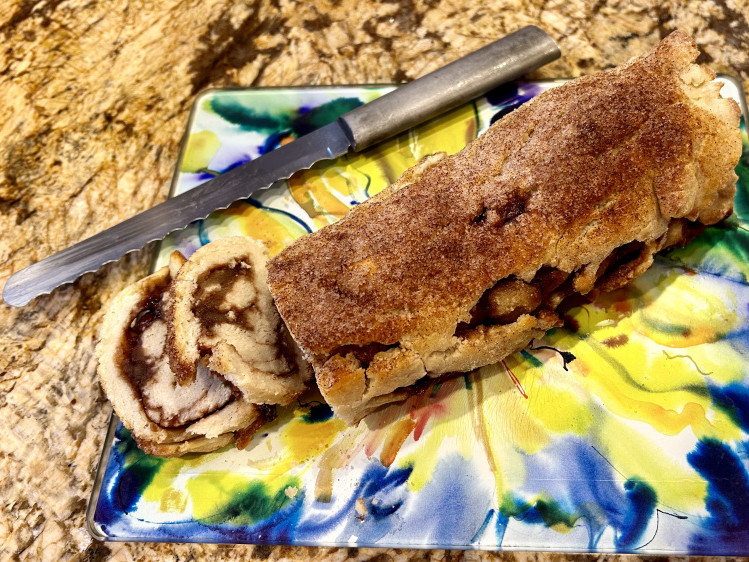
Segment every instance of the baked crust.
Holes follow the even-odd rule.
[[[721,98],[711,70],[692,64],[699,54],[694,41],[682,32],[673,32],[651,52],[609,71],[578,79],[548,91],[506,116],[455,156],[431,157],[407,172],[395,185],[355,208],[339,222],[300,239],[270,261],[268,282],[276,305],[289,330],[314,367],[321,392],[341,417],[354,423],[383,388],[405,386],[424,376],[471,369],[500,360],[559,322],[553,310],[572,292],[583,294],[620,287],[650,267],[655,251],[685,242],[705,225],[716,223],[731,213],[736,177],[733,171],[740,155],[739,108],[735,102]],[[514,282],[525,297],[540,292],[542,303],[520,315],[513,308],[505,318],[492,316],[486,301],[494,286]],[[506,294],[494,302],[513,302]]]

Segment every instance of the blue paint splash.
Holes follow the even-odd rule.
[[[713,439],[706,439],[699,442],[694,450],[687,455],[688,462],[708,483],[705,504],[710,517],[702,521],[698,531],[693,535],[690,545],[690,552],[696,554],[729,554],[745,553],[749,542],[749,473],[739,454],[728,445]],[[749,442],[743,442],[738,445],[745,459],[749,451]]]
[[[749,433],[749,387],[742,383],[733,383],[723,387],[712,385],[709,388],[710,394],[713,401],[714,405],[723,411],[745,432]]]
[[[298,543],[313,543],[322,536],[338,535],[338,541],[345,542],[353,535],[358,536],[357,545],[375,545],[380,540],[397,529],[403,520],[399,513],[410,494],[406,483],[413,470],[411,466],[400,468],[386,468],[379,461],[373,460],[364,469],[357,487],[344,490],[347,494],[346,499],[338,497],[341,491],[334,489],[331,504],[315,501],[308,506],[303,517],[296,525],[294,540]],[[362,516],[356,508],[357,499],[362,501],[367,511]],[[339,505],[338,509],[333,509],[332,505]]]
[[[540,93],[541,89],[532,85],[527,85],[521,92],[518,83],[509,83],[501,86],[489,92],[486,96],[487,100],[491,105],[501,107],[498,111],[494,113],[490,121],[491,125]]]
[[[307,423],[318,423],[326,421],[333,417],[333,412],[331,408],[328,404],[321,402],[313,402],[304,406],[309,406],[309,411],[302,416],[302,419]]]
[[[449,454],[439,461],[432,478],[419,493],[410,496],[407,507],[411,516],[406,519],[398,529],[398,538],[407,543],[418,545],[442,545],[442,547],[471,547],[471,538],[477,536],[485,521],[485,515],[492,507],[493,483],[477,479],[475,464],[458,454]],[[498,522],[497,544],[500,544],[506,519]]]
[[[655,511],[657,503],[657,496],[653,488],[645,482],[637,478],[632,478],[625,482],[624,487],[629,505],[622,522],[622,530],[615,540],[616,547],[623,550],[632,549],[644,534],[649,522]]]
[[[485,94],[486,100],[493,106],[505,105],[515,99],[519,93],[519,84],[512,82],[501,85]]]
[[[262,155],[266,154],[277,148],[281,145],[281,141],[285,138],[292,136],[292,130],[280,130],[272,133],[268,136],[263,144],[259,149],[259,154]]]
[[[559,522],[572,526],[581,523],[585,524],[589,534],[588,549],[594,551],[607,526],[614,529],[617,549],[624,552],[636,550],[643,540],[645,532],[656,513],[657,497],[652,487],[644,481],[632,477],[621,485],[617,482],[623,479],[601,452],[582,439],[570,437],[559,440],[541,454],[526,457],[526,469],[528,474],[538,475],[538,479],[532,479],[505,502],[505,515],[521,519],[524,523],[546,525]],[[535,500],[531,503],[524,502],[523,497],[552,498],[555,500]]]
[[[479,528],[470,540],[471,544],[480,544],[482,537],[488,528],[492,520],[494,520],[494,531],[496,544],[501,544],[509,521],[509,518],[503,515],[498,511],[492,508],[488,510],[486,517]]]

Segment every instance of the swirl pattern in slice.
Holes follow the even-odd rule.
[[[214,450],[234,440],[234,432],[245,429],[268,415],[267,411],[238,398],[230,383],[214,375],[206,368],[199,368],[191,383],[180,385],[170,367],[166,352],[167,324],[164,314],[169,296],[168,290],[173,275],[186,260],[176,252],[166,267],[124,289],[108,306],[100,331],[100,340],[96,349],[101,384],[119,418],[131,432],[141,448],[149,453],[169,456]]]
[[[267,286],[266,254],[263,245],[249,238],[233,237],[213,242],[196,251],[178,272],[171,288],[168,314],[169,330],[168,348],[171,367],[182,383],[193,384],[202,366],[226,379],[250,402],[262,404],[288,404],[304,390],[311,374],[298,349],[290,337],[277,312]]]

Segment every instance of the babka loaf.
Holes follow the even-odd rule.
[[[426,158],[387,189],[354,209],[337,223],[301,238],[269,262],[269,287],[280,314],[314,370],[319,388],[338,416],[352,424],[374,408],[409,395],[409,387],[421,379],[468,371],[500,360],[561,322],[556,310],[565,299],[575,294],[591,296],[623,286],[649,268],[657,251],[682,244],[731,213],[736,177],[733,170],[740,156],[739,108],[734,101],[721,98],[712,70],[693,64],[699,53],[692,38],[675,31],[650,52],[615,69],[577,79],[546,92],[506,116],[455,156],[436,155]]]

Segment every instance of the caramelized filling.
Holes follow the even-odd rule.
[[[512,276],[499,282],[485,292],[471,311],[471,321],[459,323],[455,333],[456,337],[463,338],[478,327],[514,323],[522,314],[532,314],[539,318],[543,315],[552,314],[557,310],[564,311],[591,301],[598,293],[615,289],[629,282],[632,273],[652,256],[654,247],[638,241],[632,241],[614,250],[598,267],[594,289],[587,296],[578,294],[573,288],[574,275],[549,266],[541,266],[530,283],[525,283]],[[682,220],[679,226],[678,246],[686,244],[704,231],[705,226],[700,223]],[[485,207],[474,222],[481,223],[486,220],[488,211]],[[664,242],[668,242],[668,234],[664,234]]]
[[[147,353],[148,346],[144,340],[146,332],[157,322],[164,322],[164,295],[168,289],[168,283],[157,287],[133,309],[137,311],[125,331],[121,346],[122,354],[117,359],[119,369],[143,405],[147,418],[161,427],[175,429],[186,426],[200,416],[186,417],[181,410],[172,415],[168,415],[163,407],[144,390],[154,381],[158,374],[164,351],[158,357]],[[207,411],[202,411],[202,416],[215,411],[215,407]],[[206,397],[206,391],[196,400],[200,401]],[[218,407],[223,407],[224,403]]]
[[[526,283],[513,277],[502,280],[485,292],[471,311],[471,321],[459,323],[455,332],[455,337],[464,338],[481,326],[506,325],[515,322],[521,315],[530,314],[538,318],[547,318],[558,310],[568,310],[572,307],[591,301],[601,290],[606,291],[616,288],[629,280],[630,273],[640,266],[651,257],[652,248],[641,242],[635,241],[615,249],[608,258],[601,263],[596,273],[595,290],[585,296],[578,293],[573,289],[575,275],[547,266],[540,268],[530,283]]]
[[[535,286],[538,287],[544,297],[559,287],[570,277],[569,273],[560,270],[549,266],[543,265],[536,273],[531,283]]]
[[[331,355],[339,355],[344,357],[351,352],[360,363],[365,370],[372,361],[376,354],[391,348],[398,347],[398,344],[388,345],[374,342],[363,345],[346,345],[338,347],[331,352]]]
[[[597,272],[598,282],[604,281],[606,277],[625,266],[634,262],[640,259],[645,248],[645,244],[638,241],[633,241],[614,250],[601,264]]]
[[[120,372],[125,374],[129,382],[138,395],[142,386],[153,376],[152,361],[144,352],[141,343],[142,334],[156,321],[162,318],[163,314],[162,305],[162,296],[167,287],[163,287],[156,294],[148,296],[137,308],[139,312],[133,319],[125,332],[122,347],[123,355],[117,359]]]
[[[223,324],[227,323],[237,325],[252,332],[253,326],[244,321],[244,312],[248,309],[226,305],[226,296],[238,279],[242,278],[254,282],[254,269],[244,266],[241,262],[232,267],[226,267],[222,266],[205,272],[197,279],[198,290],[193,308],[193,312],[200,322],[205,332],[211,333],[211,328],[217,324]],[[248,308],[252,308],[255,304],[251,304]]]
[[[279,377],[285,377],[294,375],[296,371],[296,354],[293,341],[290,335],[281,321],[277,328],[277,339],[276,339],[280,356],[286,359],[287,364],[289,367],[287,372],[275,374]]]
[[[227,295],[240,279],[254,283],[255,277],[254,269],[243,262],[239,262],[231,267],[221,266],[205,272],[198,277],[197,284],[199,288],[195,298],[195,303],[192,310],[194,315],[199,319],[203,336],[214,336],[213,328],[220,324],[229,324],[237,326],[248,332],[253,332],[255,328],[252,322],[247,321],[245,312],[255,308],[256,304],[252,302],[244,306],[233,306],[226,302]],[[296,361],[293,344],[287,331],[279,323],[276,340],[280,356],[286,359],[290,370],[276,375],[282,377],[294,374]],[[208,353],[209,349],[201,349],[201,355]],[[238,389],[234,388],[237,398],[241,395]]]

